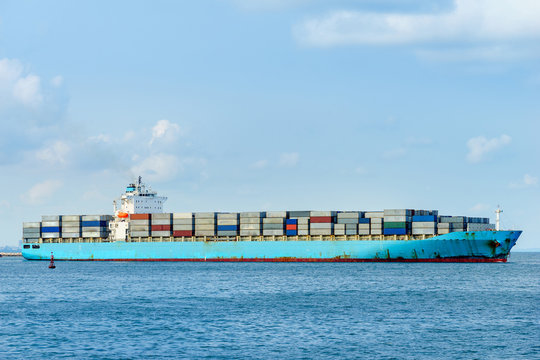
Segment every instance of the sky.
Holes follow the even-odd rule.
[[[5,190],[0,200],[0,245],[18,245],[24,221],[39,221],[43,214],[112,214],[112,202],[138,174],[159,193],[168,197],[164,211],[375,210],[390,208],[438,209],[440,214],[490,217],[494,221],[496,206],[502,206],[502,227],[524,230],[516,249],[540,249],[540,2],[533,0],[355,0],[76,1],[2,1],[0,5],[0,186]]]

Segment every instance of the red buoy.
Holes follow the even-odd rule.
[[[55,267],[53,253],[51,253],[51,258],[49,266],[50,269],[55,269],[56,265]]]

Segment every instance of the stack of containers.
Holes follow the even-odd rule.
[[[334,223],[334,235],[345,235],[345,224],[336,223],[335,225]]]
[[[310,235],[332,235],[333,231],[333,224],[334,226],[333,220],[335,213],[331,211],[310,211]]]
[[[310,211],[290,211],[288,215],[289,215],[289,219],[292,219],[297,220],[297,235],[306,236],[304,235],[309,235],[309,227]]]
[[[239,227],[238,221],[239,219],[239,213],[217,213],[217,236],[237,236]]]
[[[190,211],[185,213],[172,213],[172,229],[174,237],[189,237],[193,236],[193,215]]]
[[[202,212],[194,214],[195,224],[195,236],[216,236],[216,214],[212,212]]]
[[[410,224],[412,220],[412,210],[408,209],[384,209],[384,235],[405,235],[409,233],[410,228]]]
[[[265,213],[255,212],[241,212],[240,215],[240,236],[261,236],[261,229],[262,219],[265,215]]]
[[[359,221],[361,214],[358,212],[338,212],[337,215],[337,224],[334,225],[334,231],[335,235],[358,235],[358,227]]]
[[[61,223],[62,217],[59,215],[47,215],[43,216],[42,215],[41,230],[42,234],[42,238],[61,238]]]
[[[129,231],[130,237],[150,237],[150,218],[151,218],[150,214],[130,214],[130,218]]]
[[[109,233],[108,226],[108,221],[112,220],[112,216],[108,215],[83,215],[81,218],[82,222],[81,223],[82,237],[91,238],[107,238]]]
[[[170,237],[172,230],[172,213],[152,213],[151,216],[151,235],[154,237]]]
[[[437,219],[438,221],[437,215],[423,215],[423,211],[415,211],[415,215],[412,218],[412,235],[433,235],[437,233]]]
[[[444,234],[450,232],[467,231],[467,217],[461,216],[441,216],[439,219],[438,229],[439,228],[438,234]]]
[[[286,219],[286,235],[289,236],[297,236],[298,234],[298,220],[296,219]]]
[[[492,229],[496,228],[495,227],[495,225],[489,223],[489,218],[485,218],[469,217],[468,220],[467,227],[467,231],[484,231]]]
[[[358,227],[358,234],[361,235],[369,235],[370,233],[370,218],[359,218],[358,221],[359,222]]]
[[[265,218],[263,218],[263,236],[280,236],[284,235],[285,223],[285,219],[287,215],[286,211],[274,211],[270,212],[267,212]]]
[[[77,238],[81,236],[81,215],[62,215],[61,233],[63,238]]]
[[[41,237],[41,223],[39,222],[24,222],[23,225],[23,242],[27,243],[32,242],[38,242],[40,237]]]
[[[381,235],[383,234],[384,212],[382,211],[372,211],[370,212],[365,212],[364,217],[369,220],[370,224],[370,234],[373,235]]]

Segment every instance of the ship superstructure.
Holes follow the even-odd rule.
[[[134,214],[142,214],[163,213],[163,205],[168,197],[158,196],[157,193],[143,183],[140,175],[136,182],[130,183],[126,188],[125,192],[120,198],[113,201],[115,216],[113,221],[109,222],[109,227],[110,233],[108,239],[114,241],[126,241],[128,237],[129,224],[130,216]]]
[[[497,225],[490,224],[488,218],[457,216],[440,216],[437,210],[389,209],[378,211],[279,211],[226,213],[210,212],[185,212],[163,213],[163,205],[167,199],[146,186],[140,177],[128,185],[124,194],[114,201],[114,215],[44,215],[41,222],[24,223],[22,253],[26,259],[49,260],[52,252],[56,260],[121,260],[220,261],[410,261],[505,262],[522,231],[499,230],[500,209],[497,213]]]

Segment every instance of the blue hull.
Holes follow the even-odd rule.
[[[30,248],[22,248],[22,255],[28,260],[49,260],[52,252],[56,260],[100,260],[141,261],[342,261],[431,261],[504,262],[522,231],[480,231],[478,232],[456,232],[421,240],[318,240],[302,241],[298,240],[280,241],[196,241],[170,242],[115,242],[93,243],[50,243],[30,244]]]

